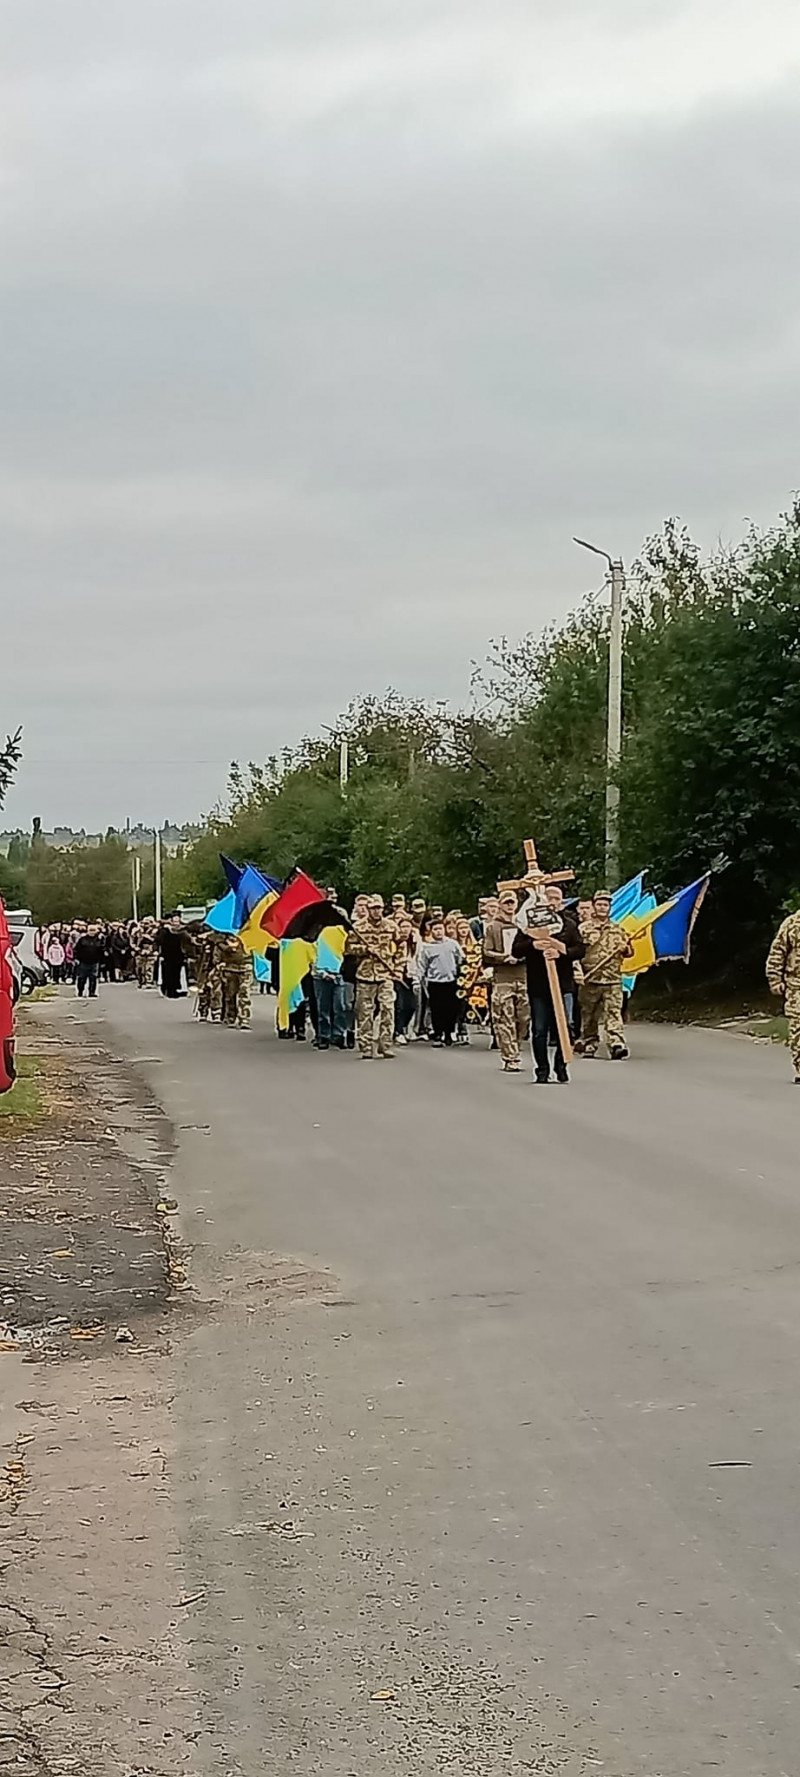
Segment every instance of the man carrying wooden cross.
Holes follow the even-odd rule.
[[[563,1084],[568,1082],[567,1066],[572,1057],[569,1023],[560,974],[568,969],[571,978],[572,964],[582,953],[583,945],[579,933],[566,929],[567,916],[547,901],[548,889],[558,889],[558,902],[562,900],[560,884],[573,879],[574,872],[569,869],[550,873],[540,870],[534,840],[526,839],[524,845],[527,869],[524,877],[497,883],[500,900],[523,890],[527,897],[516,919],[518,930],[509,945],[512,955],[527,958],[531,952],[536,953],[528,971],[530,998],[534,1016],[538,1015],[539,1033],[535,1048],[537,1075],[544,1084],[549,1077],[548,1043],[553,1022],[557,1039],[557,1077]]]
[[[563,892],[559,883],[551,882],[544,887],[544,904],[536,898],[523,905],[519,917],[519,928],[512,949],[526,962],[528,991],[532,1016],[532,1038],[536,1084],[550,1083],[550,1046],[555,1048],[555,1078],[560,1085],[569,1083],[567,1058],[562,1047],[548,964],[555,970],[557,990],[560,994],[567,1025],[571,1025],[575,988],[574,964],[582,958],[586,947],[576,920],[563,904]],[[527,929],[522,928],[522,919],[527,920]]]

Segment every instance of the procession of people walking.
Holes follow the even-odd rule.
[[[356,894],[349,916],[337,910],[349,930],[340,967],[317,957],[303,980],[300,998],[280,1036],[302,1043],[310,1036],[316,1050],[355,1050],[363,1059],[387,1059],[413,1041],[435,1048],[464,1048],[483,1032],[504,1073],[519,1073],[529,1045],[536,1083],[570,1083],[549,968],[553,968],[574,1055],[592,1061],[604,1050],[612,1061],[629,1058],[624,1011],[623,968],[635,949],[629,930],[612,918],[612,895],[604,888],[566,902],[560,882],[545,880],[539,901],[525,894],[525,884],[480,898],[474,915],[395,892],[387,909],[381,894]],[[78,998],[96,999],[100,983],[134,982],[139,990],[158,990],[167,1000],[192,996],[192,1012],[199,1022],[244,1029],[250,1025],[254,958],[236,934],[216,932],[197,919],[186,925],[177,911],[163,920],[58,922],[38,931],[36,947],[54,985],[71,984]],[[768,954],[767,977],[771,991],[784,999],[795,1082],[800,1086],[800,911],[783,920]],[[278,991],[281,952],[276,947],[257,977],[261,993]]]

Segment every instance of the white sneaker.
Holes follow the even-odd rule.
[[[407,1036],[403,1034],[399,1034],[395,1039],[396,1044],[406,1046],[408,1042]]]

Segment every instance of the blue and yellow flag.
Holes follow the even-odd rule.
[[[204,922],[210,929],[219,933],[231,934],[236,931],[236,900],[235,893],[231,890],[215,904],[211,908],[207,914]]]
[[[340,973],[343,956],[348,934],[345,928],[337,925],[324,928],[320,933],[315,946],[315,967],[328,973],[336,974]]]
[[[615,890],[612,897],[610,917],[613,923],[621,923],[630,913],[638,911],[643,895],[643,885],[644,871],[640,871],[636,876]]]
[[[261,927],[261,919],[266,910],[277,897],[281,885],[277,880],[264,876],[253,864],[245,864],[236,891],[236,902],[237,932],[245,948],[253,954],[263,954],[268,946],[268,937]]]
[[[239,936],[244,946],[251,954],[263,956],[275,941],[262,929],[261,921],[264,914],[277,898],[281,888],[280,881],[266,876],[252,864],[240,866],[221,854],[221,861],[230,887],[229,892],[210,910],[205,923],[213,930]]]
[[[694,924],[708,888],[711,874],[706,874],[642,917],[635,911],[618,922],[623,929],[628,931],[634,942],[633,958],[625,958],[622,966],[626,976],[634,976],[662,961],[689,961],[691,936]]]
[[[280,1029],[288,1029],[290,1015],[301,1004],[303,997],[302,982],[314,963],[315,946],[302,939],[280,940],[280,974],[277,1015],[277,1022]]]

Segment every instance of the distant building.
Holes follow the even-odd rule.
[[[73,846],[96,848],[107,834],[88,834],[85,829],[75,830],[65,827],[58,827],[52,831],[40,830],[39,837],[46,845],[55,849],[66,849]],[[199,828],[189,822],[181,828],[167,821],[160,831],[163,852],[167,855],[174,856],[182,846],[190,844],[198,836]],[[133,825],[129,821],[123,830],[109,829],[110,833],[124,839],[130,850],[144,849],[154,844],[154,829],[140,824]],[[29,840],[30,834],[20,829],[0,832],[0,855],[7,856],[14,838]]]

